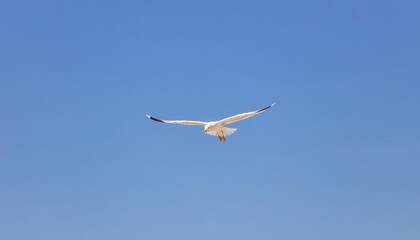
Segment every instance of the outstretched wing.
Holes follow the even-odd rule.
[[[275,103],[273,103],[273,104],[265,108],[255,111],[244,113],[236,115],[223,119],[219,121],[222,125],[233,123],[239,121],[253,116],[262,112],[275,105]]]
[[[178,124],[189,125],[206,125],[206,123],[202,121],[186,120],[163,120],[152,117],[148,115],[145,115],[149,118],[155,121],[166,123]]]

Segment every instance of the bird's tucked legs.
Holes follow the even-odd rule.
[[[223,141],[226,141],[226,139],[222,130]]]
[[[222,137],[217,133],[220,141],[222,141]]]

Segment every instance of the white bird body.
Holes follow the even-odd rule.
[[[219,136],[219,138],[222,138],[222,136],[228,136],[234,133],[237,129],[235,128],[229,128],[222,125],[221,121],[211,121],[213,122],[208,122],[205,126],[204,134],[205,133],[214,136]]]
[[[234,133],[238,129],[234,128],[228,128],[223,125],[236,122],[250,117],[260,113],[275,105],[273,102],[273,104],[265,108],[258,110],[250,112],[240,114],[236,115],[223,119],[219,121],[213,121],[207,122],[191,120],[163,120],[152,117],[146,114],[147,117],[155,121],[166,123],[180,124],[187,125],[204,125],[204,133],[214,136],[218,136],[220,141],[226,141],[225,135],[226,137]]]

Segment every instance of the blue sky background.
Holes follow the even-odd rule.
[[[3,0],[0,10],[0,239],[280,239],[420,239],[420,25],[418,1],[274,1],[15,1]],[[145,114],[167,119],[217,120],[235,114],[264,107],[277,102],[275,107],[255,117],[231,125],[239,130],[222,143],[218,138],[202,134],[203,128],[156,123],[146,118]]]

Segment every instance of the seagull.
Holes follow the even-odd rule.
[[[239,114],[223,119],[219,121],[212,121],[208,122],[191,120],[163,120],[146,115],[150,119],[158,122],[167,123],[187,125],[200,125],[204,126],[204,130],[203,134],[208,134],[214,136],[218,136],[220,141],[226,141],[225,135],[226,137],[234,133],[238,129],[234,128],[229,128],[224,126],[224,125],[233,123],[251,117],[255,115],[263,112],[269,108],[275,105],[275,103],[269,106],[262,109],[250,112]]]

